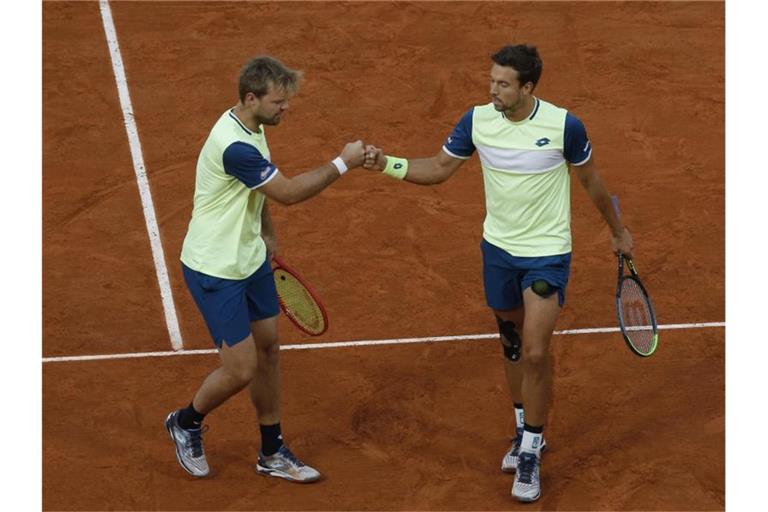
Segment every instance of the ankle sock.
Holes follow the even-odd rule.
[[[541,450],[541,446],[543,439],[543,426],[532,426],[525,423],[524,428],[523,437],[521,445],[521,452],[525,451],[526,452],[534,453],[538,456],[540,456]]]
[[[522,403],[514,403],[515,416],[516,422],[516,430],[522,430],[524,427],[524,411]]]
[[[178,423],[180,427],[187,430],[194,429],[200,429],[203,421],[206,415],[196,411],[192,403],[184,409],[181,409],[178,418]]]
[[[261,452],[266,456],[272,455],[278,451],[283,444],[283,442],[280,423],[272,425],[260,425],[261,438],[262,442]]]

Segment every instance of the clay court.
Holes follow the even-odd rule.
[[[43,2],[43,506],[44,510],[723,510],[725,506],[725,41],[725,3],[567,2],[260,3],[110,2],[154,207],[183,349],[178,355],[71,361],[65,357],[169,352],[172,347],[100,7],[98,2]],[[480,249],[484,204],[480,163],[475,156],[447,183],[431,188],[405,184],[361,169],[350,172],[314,199],[291,207],[271,204],[283,258],[312,282],[328,309],[330,329],[318,338],[306,336],[280,317],[281,343],[286,346],[361,340],[394,340],[392,344],[335,348],[304,347],[283,352],[283,430],[290,446],[325,475],[320,483],[304,486],[259,476],[252,470],[259,447],[258,423],[246,394],[239,395],[207,418],[206,449],[212,475],[196,481],[179,468],[162,422],[169,411],[187,403],[204,376],[219,364],[216,354],[188,352],[213,347],[184,283],[178,258],[191,211],[196,157],[216,118],[236,101],[237,71],[252,56],[268,53],[305,72],[306,80],[280,127],[267,130],[273,161],[290,176],[335,158],[345,143],[360,138],[396,155],[434,156],[464,110],[488,102],[489,55],[506,43],[536,43],[544,59],[544,72],[535,94],[577,114],[588,128],[596,163],[611,192],[621,197],[624,218],[636,241],[636,264],[654,299],[660,325],[686,327],[662,330],[659,351],[645,360],[630,354],[617,332],[583,333],[584,329],[615,327],[615,264],[607,229],[576,179],[572,181],[573,262],[567,302],[556,329],[580,331],[553,337],[554,395],[542,468],[543,498],[527,507],[510,498],[511,477],[498,469],[515,427],[497,340],[471,336],[494,333],[496,325],[484,302]],[[467,339],[402,344],[395,340],[462,335]]]

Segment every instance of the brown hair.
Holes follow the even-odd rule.
[[[285,66],[277,59],[267,56],[258,56],[246,63],[241,70],[239,77],[239,99],[244,102],[246,94],[250,92],[261,98],[266,94],[270,85],[282,89],[291,94],[296,92],[299,87],[299,82],[303,75],[301,71],[291,69]]]

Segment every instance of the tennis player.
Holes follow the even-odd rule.
[[[239,103],[223,113],[213,127],[200,153],[197,164],[193,212],[181,253],[182,268],[186,283],[204,319],[220,357],[220,366],[208,375],[187,407],[168,414],[165,425],[174,443],[178,462],[191,475],[201,478],[210,474],[202,439],[204,417],[246,386],[257,412],[261,435],[261,446],[256,466],[257,473],[299,482],[312,482],[320,477],[319,472],[296,457],[283,442],[280,419],[281,388],[277,320],[279,308],[269,255],[275,251],[275,235],[265,202],[268,198],[285,205],[301,202],[319,193],[348,170],[363,164],[364,148],[362,141],[350,142],[333,161],[291,179],[282,174],[272,161],[263,126],[276,126],[289,108],[290,99],[298,90],[301,73],[290,69],[274,58],[263,56],[251,60],[242,68],[239,79]]]
[[[610,228],[613,250],[632,255],[633,240],[613,211],[609,194],[598,173],[589,139],[583,124],[575,115],[532,95],[542,73],[542,62],[536,48],[528,45],[505,46],[491,57],[493,62],[490,73],[490,103],[471,108],[463,115],[435,157],[411,160],[385,155],[379,147],[367,146],[365,167],[418,185],[433,185],[447,180],[477,149],[483,173],[486,209],[481,246],[486,302],[493,312],[500,331],[507,382],[515,409],[517,435],[502,461],[502,471],[516,472],[511,494],[520,501],[536,501],[541,495],[540,474],[541,454],[546,445],[543,434],[551,393],[550,339],[565,298],[571,259],[570,198],[570,169],[576,176]]]

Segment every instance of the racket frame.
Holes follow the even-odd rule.
[[[658,329],[654,307],[649,295],[641,281],[631,258],[627,258],[623,254],[619,253],[618,258],[618,273],[616,293],[615,297],[617,316],[621,332],[626,344],[633,354],[642,357],[650,357],[657,349],[659,340]],[[621,291],[625,280],[632,280],[638,285],[648,306],[653,330],[653,344],[651,349],[647,353],[639,351],[633,344],[624,321],[624,310],[621,300]],[[631,275],[625,275],[624,270],[624,266],[625,260]]]
[[[319,336],[323,334],[327,331],[329,324],[328,316],[325,308],[314,289],[304,280],[298,272],[277,256],[272,255],[271,259],[274,264],[273,271],[273,275],[275,270],[280,269],[292,275],[306,290],[317,305],[323,318],[324,326],[320,332],[314,332],[310,331],[293,318],[292,314],[289,313],[279,292],[277,294],[280,306],[286,317],[298,328],[303,332],[312,336]]]

